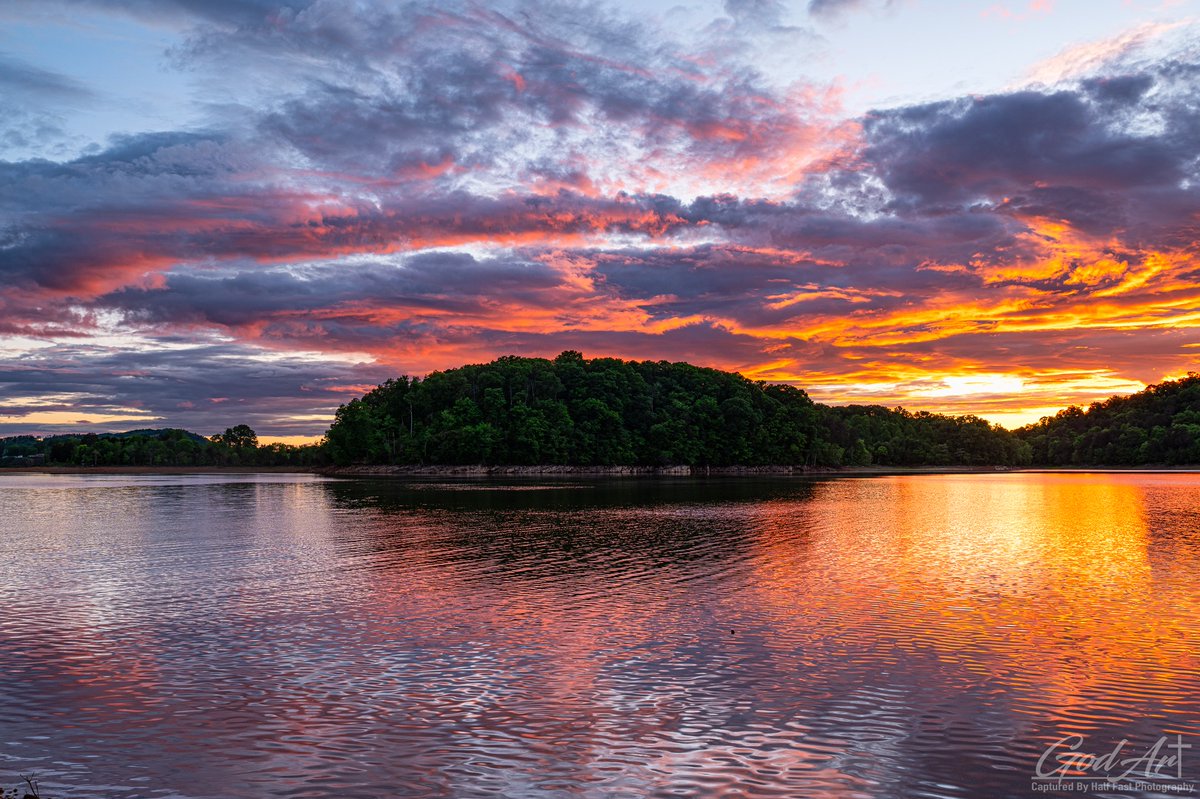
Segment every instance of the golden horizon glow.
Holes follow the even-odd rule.
[[[262,435],[257,437],[260,445],[282,444],[298,446],[317,444],[325,437],[322,435],[292,435],[278,436]]]

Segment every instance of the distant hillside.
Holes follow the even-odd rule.
[[[121,439],[135,437],[139,437],[159,439],[170,439],[181,435],[198,443],[209,443],[209,438],[181,428],[162,428],[152,429],[148,428],[119,432],[82,433],[61,434],[43,437],[40,441],[77,440],[86,436],[93,436],[97,438],[112,438]],[[36,440],[40,440],[35,437],[18,437]]]
[[[1086,466],[1091,465],[1124,466],[1200,464],[1200,375],[1190,372],[1187,377],[1150,386],[1138,393],[1094,403],[1087,408],[1073,406],[1015,432],[1018,438],[1029,445],[1033,461],[1039,464],[1059,466]]]
[[[298,447],[280,444],[259,446],[253,430],[242,424],[211,438],[178,428],[140,429],[117,433],[91,433],[63,434],[43,437],[23,436],[0,438],[0,466],[12,467],[49,465],[64,466],[307,466],[315,462],[320,454],[317,447]]]
[[[117,433],[102,433],[97,435],[101,437],[127,438],[137,436],[164,438],[169,437],[175,434],[181,434],[197,442],[206,442],[210,439],[206,437],[184,429],[178,428],[162,428],[158,429],[139,429]]]
[[[326,453],[336,464],[429,464],[710,465],[904,465],[1019,465],[1028,462],[1028,449],[1009,432],[974,416],[952,417],[873,406],[828,407],[814,403],[805,392],[794,387],[755,382],[737,374],[680,363],[586,358],[570,350],[552,360],[507,356],[488,363],[435,372],[424,379],[404,377],[389,381],[339,409],[327,436]]]

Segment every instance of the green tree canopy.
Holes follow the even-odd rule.
[[[506,356],[485,364],[469,365],[416,378],[403,377],[388,381],[340,408],[324,442],[328,456],[336,463],[659,465],[884,465],[1019,464],[1027,461],[1028,448],[1004,430],[975,417],[951,417],[872,406],[829,407],[815,404],[801,388],[752,381],[738,374],[681,363],[584,358],[578,351],[565,351],[552,360]]]
[[[258,441],[255,431],[247,425],[240,424],[226,429],[223,433],[217,434],[211,438],[214,443],[224,444],[233,449],[238,450],[257,449]]]
[[[1036,463],[1057,466],[1111,465],[1115,466],[1200,464],[1200,375],[1193,372],[1181,379],[1159,383],[1134,394],[1093,403],[1087,408],[1072,406],[1017,431],[1016,436],[1030,447],[1032,458]]]

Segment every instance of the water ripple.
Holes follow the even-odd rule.
[[[1200,477],[1193,475],[1037,475],[1013,474],[840,480],[658,480],[469,483],[337,481],[286,475],[126,477],[0,475],[0,647],[0,778],[35,771],[51,795],[123,797],[675,797],[929,797],[1028,796],[1038,757],[1065,735],[1083,735],[1096,752],[1149,745],[1162,735],[1200,736]]]

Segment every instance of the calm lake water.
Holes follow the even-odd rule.
[[[0,475],[0,788],[33,771],[51,796],[128,797],[980,797],[1031,796],[1037,761],[1047,746],[1069,734],[1085,737],[1079,750],[1102,754],[1128,738],[1123,756],[1136,756],[1165,734],[1196,745],[1182,759],[1184,781],[1200,780],[1200,474],[1022,474],[841,479],[560,481],[509,484],[336,481],[301,475],[86,476]],[[1159,795],[1137,789],[1099,796]]]

